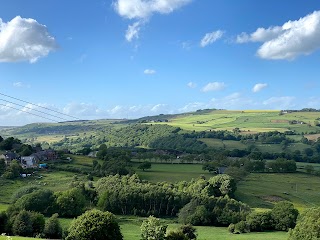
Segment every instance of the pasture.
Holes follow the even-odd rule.
[[[243,134],[257,133],[260,132],[277,131],[282,132],[290,130],[294,131],[298,134],[311,132],[315,132],[319,129],[314,125],[316,119],[320,117],[320,112],[298,112],[288,113],[280,115],[280,111],[268,111],[261,110],[249,111],[251,110],[243,111],[212,110],[214,111],[198,114],[193,113],[180,115],[174,118],[169,119],[169,122],[165,123],[153,123],[156,124],[167,124],[172,126],[179,127],[185,130],[193,131],[222,130],[232,131],[235,127],[240,128]],[[297,121],[305,123],[303,124],[290,124],[290,121]]]
[[[208,178],[212,177],[213,175],[209,173],[204,171],[201,164],[166,164],[152,163],[151,169],[143,171],[136,168],[139,165],[137,164],[134,165],[135,170],[141,179],[150,181],[151,182],[156,182],[165,181],[170,182],[185,181],[189,181],[193,179],[199,178],[200,176],[204,176]]]
[[[272,208],[273,204],[279,201],[287,200],[293,203],[297,209],[302,210],[306,208],[320,206],[320,190],[319,177],[301,173],[280,174],[272,173],[250,173],[244,180],[239,182],[235,193],[236,199],[248,204],[251,208]]]

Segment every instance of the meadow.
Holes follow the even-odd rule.
[[[282,132],[290,130],[294,131],[298,134],[309,132],[313,132],[318,130],[314,123],[316,119],[320,117],[320,112],[297,112],[282,114],[281,116],[280,111],[249,111],[251,110],[242,111],[212,110],[214,111],[199,114],[193,113],[180,115],[171,119],[166,123],[154,123],[157,124],[166,124],[184,129],[184,130],[195,131],[222,130],[226,130],[231,131],[235,128],[240,128],[243,134],[273,131],[277,131]],[[306,124],[291,124],[288,122],[293,120],[301,121]]]
[[[236,199],[248,204],[251,208],[271,208],[275,202],[286,200],[292,202],[298,210],[303,210],[307,208],[319,206],[320,204],[320,192],[319,177],[301,173],[280,174],[270,173],[252,173],[243,180],[239,182],[235,193]]]

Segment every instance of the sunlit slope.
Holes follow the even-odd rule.
[[[167,124],[187,130],[203,131],[212,130],[229,130],[231,131],[236,128],[240,128],[241,132],[245,133],[246,132],[250,133],[272,131],[278,131],[282,132],[290,130],[295,131],[298,133],[305,132],[310,132],[318,130],[314,125],[317,118],[320,118],[320,112],[297,112],[280,114],[280,111],[262,111],[254,110],[238,111],[216,110],[204,113],[193,113],[181,115],[171,119],[169,119],[167,123],[156,123],[159,124]],[[304,122],[304,124],[291,124],[290,121]]]

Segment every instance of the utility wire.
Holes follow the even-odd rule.
[[[38,109],[33,109],[29,107],[18,104],[7,100],[3,99],[0,98],[0,100],[4,101],[5,102],[13,104],[24,108],[29,109],[33,111],[39,112],[40,113],[45,114],[52,117],[61,119],[66,121],[70,121],[67,119],[63,118],[47,113],[42,111],[36,110]]]
[[[11,98],[12,99],[13,99],[26,103],[30,104],[37,107],[41,108],[57,113],[61,115],[67,116],[78,120],[82,120],[78,118],[67,114],[64,114],[64,113],[53,110],[39,105],[31,103],[32,102],[25,101],[21,99],[16,98],[2,93],[0,91],[0,95]]]
[[[9,108],[24,112],[38,117],[42,118],[58,123],[58,121],[45,117],[42,116],[37,114],[31,113],[27,111],[21,109],[15,108],[14,107],[3,104],[0,103],[0,106],[8,107]]]

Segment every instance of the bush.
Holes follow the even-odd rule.
[[[187,238],[185,234],[180,230],[175,230],[177,231],[170,231],[167,235],[165,239],[168,240],[189,240],[189,238]]]
[[[285,202],[280,202],[276,204],[274,208],[271,211],[271,216],[273,221],[274,227],[275,230],[284,231],[288,231],[290,227],[291,228],[294,228],[296,223],[297,218],[299,213],[297,209],[295,209],[292,203],[284,201]]]
[[[228,227],[228,231],[231,233],[234,233],[235,231],[235,224],[231,223]]]
[[[44,216],[42,214],[28,211],[24,210],[23,210],[19,212],[19,214],[14,217],[12,228],[12,232],[16,235],[30,237],[38,235],[36,234],[41,234],[44,228],[45,222]]]
[[[58,208],[58,212],[60,216],[65,217],[76,217],[82,214],[84,210],[85,204],[86,206],[86,201],[85,197],[80,189],[76,188],[74,188],[69,190],[62,192],[57,193],[56,203]]]
[[[258,213],[254,212],[249,214],[246,219],[247,224],[249,225],[250,231],[259,232],[267,230],[272,230],[273,226],[273,221],[271,215],[271,211],[267,211],[269,212],[264,212]]]
[[[186,236],[188,240],[195,240],[197,239],[196,230],[192,225],[188,224],[189,225],[184,225],[180,227],[180,229],[185,236]]]
[[[42,213],[46,215],[51,215],[53,210],[54,202],[54,196],[52,191],[50,190],[37,190],[33,192],[23,196],[15,202],[14,206],[15,208],[20,210],[24,209],[29,211],[33,211]]]
[[[4,212],[0,212],[0,233],[4,233],[7,232],[7,226],[8,218],[6,213]]]
[[[320,237],[320,208],[312,208],[307,210],[298,217],[297,222],[297,223],[294,229],[289,231],[289,240],[299,240],[301,239],[306,240],[310,240],[319,239]]]
[[[235,224],[234,234],[235,233],[246,233],[250,232],[250,229],[248,225],[245,221],[241,221]]]
[[[60,239],[62,236],[62,228],[58,219],[58,214],[54,214],[46,221],[43,233],[46,238],[53,239]]]
[[[72,222],[69,228],[69,232],[65,240],[94,240],[98,239],[109,240],[122,240],[123,238],[118,224],[115,217],[112,213],[108,212],[103,212],[99,210],[93,209],[86,212],[74,220]]]
[[[167,225],[163,225],[159,219],[152,216],[149,216],[148,219],[144,220],[140,228],[141,230],[141,236],[142,240],[164,240],[165,238],[166,231],[167,227]]]

